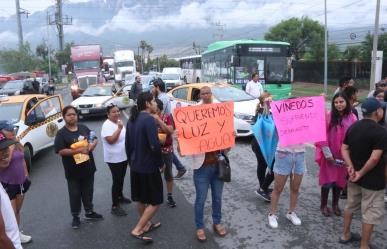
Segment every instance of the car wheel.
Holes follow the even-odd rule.
[[[30,171],[32,164],[32,150],[30,145],[28,144],[24,146],[24,157],[26,164],[28,172],[30,172]]]

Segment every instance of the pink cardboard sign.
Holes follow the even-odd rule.
[[[279,142],[280,146],[285,146],[310,142],[317,142],[326,141],[326,132],[325,109],[325,100],[323,96],[316,97],[306,97],[275,101],[271,102],[271,109],[279,137]]]

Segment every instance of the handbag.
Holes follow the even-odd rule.
[[[218,170],[218,179],[224,182],[230,182],[231,180],[231,169],[228,157],[225,154],[221,153],[218,156],[218,160],[217,164]]]

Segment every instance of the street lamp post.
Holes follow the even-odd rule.
[[[376,10],[375,21],[374,33],[373,42],[373,46],[371,62],[371,69],[370,86],[370,90],[373,90],[375,86],[375,78],[376,60],[377,52],[378,38],[379,22],[380,4],[380,0],[377,0]]]
[[[325,19],[324,36],[324,92],[326,96],[327,94],[327,83],[328,65],[328,46],[327,29],[327,0],[324,0],[324,5]]]

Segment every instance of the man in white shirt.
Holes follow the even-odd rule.
[[[0,186],[0,248],[9,249],[22,249],[20,238],[19,231],[14,212],[9,198],[1,183]],[[0,133],[0,168],[7,168],[10,162],[11,156],[9,146],[15,143],[15,141],[7,139],[3,133]]]
[[[255,98],[259,98],[264,91],[262,84],[259,81],[259,74],[257,73],[253,73],[252,76],[252,80],[247,83],[246,88],[246,93],[247,93]]]

